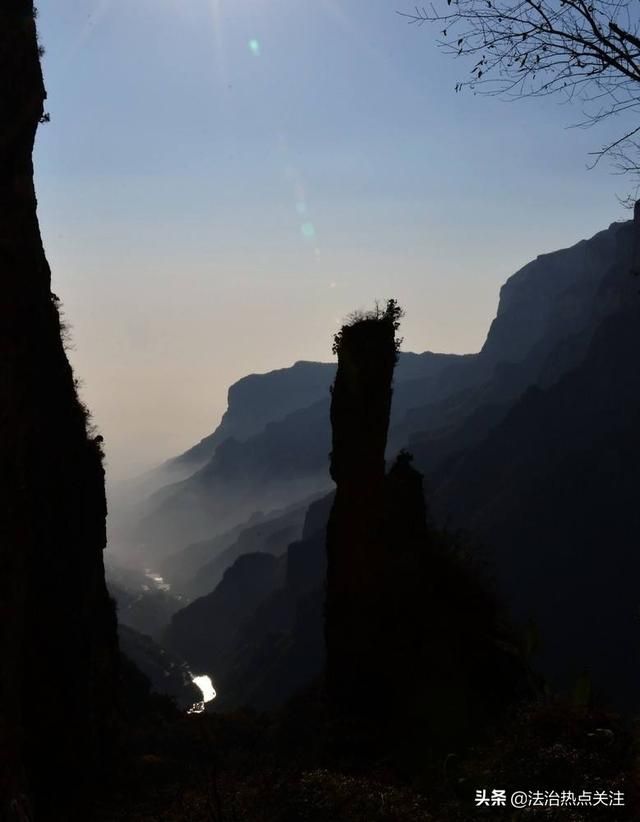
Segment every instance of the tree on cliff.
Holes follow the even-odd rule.
[[[386,301],[384,308],[377,301],[373,310],[365,311],[358,310],[353,312],[348,316],[344,326],[335,334],[332,349],[332,354],[339,355],[343,341],[344,330],[361,322],[366,321],[376,321],[385,323],[394,330],[394,336],[400,326],[400,322],[404,315],[404,311],[399,305],[396,300],[392,298]],[[394,338],[395,351],[398,352],[402,342],[402,338]]]
[[[583,105],[584,125],[596,124],[614,116],[623,115],[636,118],[640,110],[640,13],[636,0],[623,0],[613,3],[608,0],[446,0],[437,0],[433,5],[399,13],[415,24],[433,23],[441,27],[439,45],[447,54],[474,59],[468,80],[456,84],[456,91],[468,86],[483,93],[510,97],[524,97],[560,94]],[[594,153],[595,162],[608,153],[621,171],[640,174],[640,125],[631,125],[618,137]]]

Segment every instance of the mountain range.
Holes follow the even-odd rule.
[[[520,624],[533,624],[539,637],[538,665],[552,680],[564,686],[587,669],[597,685],[627,700],[638,684],[638,663],[631,649],[638,599],[633,592],[638,525],[635,502],[640,386],[633,358],[639,339],[637,283],[631,275],[635,226],[620,222],[569,248],[540,256],[512,276],[501,289],[498,310],[482,349],[476,354],[401,353],[395,376],[388,456],[407,446],[426,479],[429,514],[438,525],[463,530],[491,568],[500,591]],[[217,431],[161,469],[167,477],[180,470],[187,475],[158,489],[139,506],[129,541],[185,596],[197,600],[174,615],[167,635],[169,644],[190,662],[217,670],[239,698],[255,704],[270,704],[290,692],[267,683],[269,666],[299,685],[297,672],[319,670],[322,603],[322,515],[313,534],[304,523],[307,511],[329,511],[320,502],[333,487],[327,471],[330,447],[329,390],[336,370],[332,364],[300,362],[289,368],[245,378],[229,390],[229,407]],[[263,688],[243,689],[247,671],[256,671],[255,654],[263,660]],[[211,640],[216,623],[230,628],[220,642]],[[291,574],[292,561],[305,570],[303,584]],[[305,636],[313,650],[304,661],[299,652]]]

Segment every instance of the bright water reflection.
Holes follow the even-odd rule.
[[[193,683],[201,690],[203,698],[202,701],[195,703],[188,711],[188,713],[202,713],[205,709],[205,703],[212,701],[217,696],[211,678],[206,675],[200,675],[192,678]]]

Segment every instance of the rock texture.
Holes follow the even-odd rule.
[[[104,756],[113,707],[117,638],[114,612],[105,587],[102,552],[105,544],[106,507],[100,441],[87,434],[87,412],[78,399],[72,373],[63,346],[57,298],[50,291],[50,274],[39,233],[33,179],[32,150],[45,99],[32,1],[5,0],[0,7],[0,308],[0,774],[0,818],[29,819],[28,804],[44,815],[51,807],[66,806],[79,797]]]

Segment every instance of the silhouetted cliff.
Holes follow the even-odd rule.
[[[385,312],[363,318],[343,327],[336,337],[335,348],[338,358],[338,368],[332,392],[331,414],[332,444],[330,471],[336,486],[336,493],[327,528],[326,663],[327,690],[333,703],[344,709],[362,709],[372,693],[371,685],[379,671],[380,598],[384,572],[384,543],[383,539],[385,456],[387,434],[391,407],[391,386],[397,355],[395,334],[399,317],[394,303],[390,302]]]
[[[179,459],[144,480],[145,487],[151,489],[163,486],[128,513],[131,520],[124,528],[110,531],[113,543],[141,552],[146,562],[154,565],[167,553],[175,553],[194,541],[210,540],[245,522],[257,511],[267,512],[303,501],[310,495],[328,491],[330,486],[326,457],[330,448],[329,389],[336,365],[319,363],[298,363],[288,369],[248,377],[232,386],[229,392],[229,407],[218,429],[197,447],[193,458]],[[422,401],[424,386],[433,384],[459,360],[466,362],[474,358],[426,352],[422,354],[404,353],[400,355],[397,372],[400,399],[396,405],[398,419],[412,402]],[[174,468],[180,478],[186,472],[191,475],[168,485],[175,476]]]
[[[410,718],[423,730],[427,726],[431,743],[452,738],[496,715],[509,700],[527,689],[527,676],[512,634],[503,627],[500,605],[473,565],[461,558],[454,541],[428,524],[421,474],[412,467],[410,456],[402,451],[387,474],[384,457],[391,404],[391,384],[396,358],[397,310],[392,302],[387,310],[345,326],[335,341],[340,362],[332,395],[333,445],[331,468],[338,492],[309,506],[301,541],[292,543],[280,561],[263,554],[247,554],[236,561],[213,592],[175,615],[166,638],[196,668],[213,676],[219,695],[212,710],[248,705],[265,709],[280,705],[322,672],[322,617],[325,604],[325,544],[328,555],[326,619],[328,693],[334,705],[352,715],[385,717],[390,725]]]
[[[433,498],[438,515],[472,531],[492,548],[497,578],[521,620],[534,619],[541,635],[540,665],[554,683],[570,688],[584,670],[590,671],[593,687],[619,703],[636,704],[640,680],[640,656],[637,651],[637,595],[634,585],[640,571],[637,546],[640,523],[637,495],[640,459],[640,380],[637,357],[640,346],[640,299],[637,293],[637,280],[631,277],[631,225],[619,230],[619,243],[593,305],[595,334],[586,334],[581,343],[587,353],[577,366],[544,386],[527,389],[482,441],[451,459],[433,477]]]
[[[335,368],[332,364],[300,361],[288,368],[283,368],[264,374],[250,374],[229,387],[227,409],[215,431],[184,453],[170,461],[166,466],[170,471],[179,468],[190,469],[190,473],[201,467],[213,456],[218,445],[230,438],[243,441],[263,430],[268,423],[283,419],[295,411],[312,405],[327,392],[334,375]]]
[[[456,451],[478,444],[531,384],[545,385],[572,368],[584,357],[589,338],[595,328],[593,308],[601,302],[598,292],[620,244],[629,243],[628,223],[614,223],[607,229],[568,248],[539,256],[507,280],[503,287],[497,313],[481,352],[462,356],[430,353],[401,353],[396,371],[394,399],[387,449],[389,455],[408,445],[427,477]],[[328,490],[325,455],[330,446],[328,385],[336,370],[332,364],[298,363],[291,368],[245,378],[229,389],[229,408],[216,432],[171,465],[189,477],[163,489],[130,513],[138,525],[123,535],[123,542],[146,547],[147,562],[154,553],[175,552],[191,542],[210,538],[247,520],[255,511],[282,508],[314,492]],[[154,481],[167,483],[171,474],[159,472]]]
[[[342,328],[336,339],[338,369],[333,389],[331,415],[333,434],[331,470],[337,489],[327,528],[326,650],[326,688],[331,705],[342,717],[360,717],[375,724],[378,732],[400,738],[403,749],[414,743],[435,746],[467,736],[497,716],[509,702],[529,692],[531,682],[515,637],[506,626],[499,602],[475,566],[462,558],[453,539],[428,526],[422,476],[411,464],[412,456],[402,451],[387,474],[384,457],[391,400],[391,385],[396,354],[399,311],[392,300],[385,311],[360,318]]]
[[[114,612],[106,591],[103,568],[106,506],[100,442],[87,433],[87,413],[77,397],[74,379],[62,344],[57,299],[50,291],[50,274],[39,233],[33,180],[32,149],[45,97],[31,0],[7,0],[0,6],[0,355],[1,410],[0,419],[0,815],[10,819],[27,819],[28,796],[43,817],[53,806],[78,801],[104,756],[113,707],[117,638]]]
[[[539,256],[510,277],[501,289],[498,310],[481,351],[470,359],[454,362],[437,383],[423,386],[424,403],[413,402],[401,421],[392,421],[391,440],[397,447],[408,445],[422,468],[429,477],[437,466],[455,452],[476,444],[504,417],[510,407],[530,385],[549,385],[581,361],[600,319],[613,309],[610,302],[602,299],[602,287],[615,260],[631,251],[631,223],[614,223],[607,229],[570,247]]]

